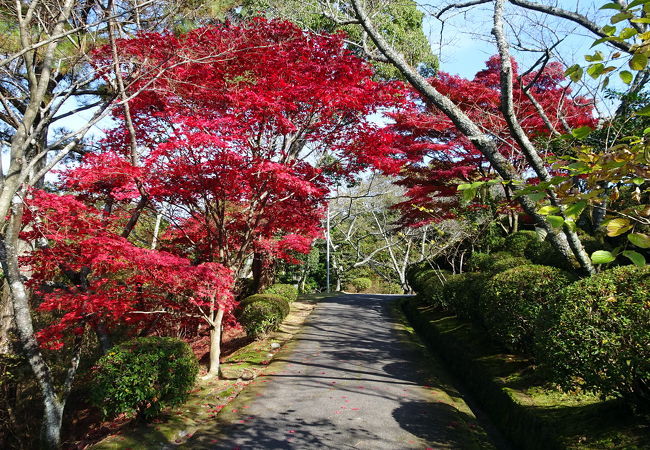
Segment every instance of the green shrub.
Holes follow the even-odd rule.
[[[467,261],[466,265],[467,271],[473,272],[486,271],[489,267],[494,261],[493,256],[487,253],[477,252],[473,252]]]
[[[257,337],[278,329],[285,316],[277,303],[261,300],[257,300],[244,305],[238,313],[237,318],[239,322],[244,328],[249,336],[253,337]]]
[[[198,373],[198,362],[189,345],[179,339],[164,337],[146,337],[133,339],[112,348],[95,366],[91,392],[91,402],[102,410],[105,416],[114,417],[122,413],[134,414],[143,419],[149,419],[158,415],[164,407],[182,404],[186,399]]]
[[[256,294],[245,298],[239,303],[238,308],[239,311],[242,311],[244,307],[250,304],[257,302],[266,302],[271,304],[278,309],[283,319],[289,314],[290,310],[290,306],[288,301],[283,297],[279,295],[271,294]]]
[[[417,273],[411,277],[413,281],[409,281],[411,288],[417,292],[421,292],[423,289],[423,283],[431,276],[440,271],[428,268]]]
[[[445,298],[443,292],[443,288],[446,281],[452,274],[448,271],[442,270],[430,270],[419,280],[419,287],[418,294],[426,304],[437,307],[447,308],[449,304]]]
[[[372,280],[368,278],[364,277],[358,277],[360,278],[355,278],[350,281],[351,286],[352,285],[356,292],[362,292],[367,290],[371,288],[372,284]]]
[[[404,290],[400,284],[392,282],[383,282],[378,284],[376,292],[380,294],[403,294]]]
[[[570,274],[557,268],[538,265],[522,265],[497,274],[490,279],[485,286],[485,290],[481,298],[481,309],[484,323],[491,337],[511,351],[529,354],[533,352],[533,339],[536,322],[542,308],[560,289],[573,281],[574,277]]]
[[[297,299],[298,295],[298,288],[290,284],[275,284],[270,286],[263,291],[264,294],[270,294],[277,295],[286,299],[287,302],[292,303]]]
[[[505,238],[504,249],[512,254],[512,255],[520,257],[524,256],[526,248],[532,243],[540,241],[540,239],[536,232],[531,230],[522,230],[509,235]]]
[[[481,322],[480,305],[480,299],[486,283],[489,279],[489,274],[466,272],[465,273],[449,276],[443,288],[442,294],[448,303],[450,308],[455,312],[457,316],[466,319],[470,319]]]
[[[480,232],[480,236],[474,247],[484,253],[490,253],[502,248],[505,243],[505,238],[501,227],[497,222],[492,222]]]
[[[537,241],[529,244],[524,251],[524,256],[536,264],[545,265],[550,265],[555,266],[563,258],[559,252],[558,253],[549,241]]]
[[[530,265],[531,261],[523,257],[509,256],[511,257],[497,258],[493,259],[493,261],[490,265],[488,271],[489,273],[496,274],[503,272],[510,269],[520,267],[526,265]]]
[[[650,407],[650,267],[621,266],[581,280],[562,289],[557,298],[540,317],[536,339],[536,353],[539,361],[550,369],[553,379],[567,390],[579,388],[601,392],[605,396],[611,395],[625,398],[638,406]]]
[[[415,289],[414,284],[415,277],[419,274],[426,270],[430,270],[431,266],[429,262],[425,260],[417,263],[410,264],[407,268],[405,274],[407,282],[413,289]]]

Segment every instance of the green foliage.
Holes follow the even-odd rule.
[[[407,282],[412,289],[417,290],[416,285],[416,278],[423,274],[424,271],[431,270],[431,266],[427,260],[416,263],[410,264],[407,268],[405,274]]]
[[[487,271],[494,261],[493,256],[487,253],[478,252],[474,252],[467,261],[466,266],[467,270],[473,272],[482,272]]]
[[[263,293],[266,294],[271,294],[280,296],[286,299],[287,302],[292,303],[297,299],[298,295],[298,289],[294,286],[290,284],[274,284],[265,289]]]
[[[527,258],[521,257],[509,256],[505,255],[502,257],[496,256],[496,253],[493,262],[489,265],[488,270],[491,273],[495,274],[503,272],[510,269],[520,267],[531,263]]]
[[[365,5],[371,8],[369,11],[377,28],[383,35],[410,64],[416,67],[420,67],[420,71],[426,76],[433,76],[438,66],[438,60],[431,50],[431,46],[422,28],[424,15],[417,7],[416,2],[409,0],[391,0],[386,2]],[[359,44],[351,46],[349,50],[359,52],[363,38],[361,28],[356,25],[351,25],[339,27],[331,20],[323,15],[321,7],[316,3],[307,2],[296,0],[246,0],[243,4],[242,15],[247,18],[261,14],[269,18],[280,18],[289,20],[304,28],[319,32],[333,32],[339,28],[347,33],[348,39]],[[377,73],[380,77],[388,79],[401,78],[401,74],[392,64],[382,63],[375,63]],[[331,10],[332,14],[338,15],[340,20],[346,21],[346,8],[342,5],[340,10]],[[367,43],[373,49],[373,43]]]
[[[381,294],[403,294],[404,290],[399,283],[389,282],[381,282],[376,284],[375,292]]]
[[[485,290],[481,298],[483,320],[491,337],[511,351],[516,352],[533,353],[533,338],[536,320],[544,305],[563,287],[572,282],[574,278],[571,274],[556,268],[538,265],[521,265],[497,274],[485,284]]]
[[[243,307],[241,305],[237,315],[238,321],[244,328],[249,336],[257,337],[278,329],[282,321],[287,315],[283,312],[289,310],[281,308],[283,301],[288,309],[288,303],[281,297],[260,294],[260,296],[267,297],[273,297],[276,299],[265,299],[259,298],[245,303]],[[246,300],[256,296],[252,296],[244,300]]]
[[[597,391],[606,396],[612,395],[625,398],[639,406],[650,407],[650,267],[623,266],[608,270],[565,287],[540,317],[536,339],[536,351],[539,361],[549,368],[554,379],[566,390],[578,388]]]
[[[372,280],[368,278],[364,277],[358,277],[360,278],[355,278],[351,280],[350,279],[350,283],[354,288],[356,292],[361,292],[366,291],[371,288],[372,284]]]
[[[489,274],[466,272],[461,274],[452,275],[448,277],[442,292],[451,309],[455,312],[457,316],[466,319],[471,319],[477,321],[481,321],[480,299],[486,283],[489,279]]]
[[[198,369],[198,363],[194,354],[188,344],[176,338],[160,337],[145,337],[127,341],[113,348],[99,360],[94,370],[93,386],[91,390],[91,399],[94,405],[100,408],[105,416],[114,417],[122,413],[134,414],[143,419],[149,419],[159,415],[164,407],[182,404],[188,398],[188,392],[194,384]]]
[[[421,277],[418,278],[418,288],[416,290],[425,303],[432,306],[446,308],[449,306],[443,292],[444,285],[447,279],[452,276],[451,272],[444,270],[430,270],[424,272]]]
[[[525,255],[526,248],[532,243],[540,241],[539,237],[535,231],[527,230],[522,230],[509,235],[505,238],[504,249],[512,254],[512,255],[521,257]]]
[[[239,303],[238,310],[243,310],[243,308],[250,304],[258,302],[265,302],[273,305],[273,307],[277,309],[282,316],[282,318],[286,317],[290,311],[290,306],[288,301],[283,297],[279,295],[264,293],[266,294],[257,294],[247,297]]]
[[[474,247],[481,252],[489,253],[502,248],[505,243],[505,238],[502,230],[498,224],[494,222],[492,222],[480,232],[480,237]]]

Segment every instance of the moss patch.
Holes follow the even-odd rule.
[[[633,415],[620,401],[604,401],[589,393],[564,393],[545,383],[535,369],[532,361],[521,356],[504,353],[501,349],[488,342],[484,330],[445,312],[421,305],[417,300],[413,299],[403,303],[404,311],[411,322],[424,339],[445,361],[450,369],[464,382],[506,437],[512,441],[516,448],[535,449],[567,448],[571,449],[616,448],[636,449],[650,448],[650,426],[645,418]]]

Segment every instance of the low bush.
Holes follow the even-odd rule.
[[[298,288],[290,284],[273,284],[264,290],[262,294],[268,294],[277,295],[286,299],[287,302],[291,303],[295,301],[298,297]]]
[[[503,272],[510,269],[520,267],[526,265],[530,265],[531,261],[523,257],[509,256],[501,258],[494,258],[493,262],[489,265],[488,270],[489,273],[496,274]]]
[[[383,294],[403,294],[404,290],[400,284],[392,282],[382,282],[377,284],[376,293]]]
[[[279,295],[271,294],[256,294],[245,298],[239,303],[238,308],[239,311],[243,311],[243,308],[250,304],[257,302],[266,302],[271,304],[278,309],[283,318],[289,314],[290,310],[290,306],[288,301],[283,297]]]
[[[198,373],[198,362],[189,345],[179,339],[164,337],[147,337],[133,339],[114,347],[98,361],[94,369],[91,393],[92,403],[100,408],[105,416],[112,417],[125,413],[147,419],[157,416],[165,406],[179,405],[185,401]]]
[[[474,252],[468,259],[466,265],[466,270],[472,272],[486,271],[494,261],[493,257],[491,254],[479,252]]]
[[[431,266],[429,262],[425,260],[417,263],[410,264],[407,268],[405,273],[406,279],[409,285],[414,289],[415,289],[414,285],[415,277],[420,274],[426,270],[430,270]]]
[[[616,396],[625,398],[632,403],[645,409],[650,408],[650,267],[623,266],[608,270],[565,287],[540,317],[536,339],[536,354],[540,362],[549,369],[552,377],[566,390],[578,388],[597,391],[606,396]]]
[[[417,292],[426,304],[437,307],[447,308],[449,304],[443,293],[443,288],[446,281],[452,275],[451,272],[443,270],[432,270],[426,272],[423,276],[419,278]]]
[[[350,281],[351,286],[352,285],[356,292],[362,292],[367,290],[371,288],[372,284],[372,280],[368,278],[364,277],[358,277],[360,278],[355,278]]]
[[[238,313],[237,318],[239,322],[243,327],[248,335],[256,338],[278,329],[283,320],[286,315],[281,310],[276,303],[260,300],[245,304]]]
[[[487,282],[489,279],[489,275],[481,273],[466,272],[448,277],[443,289],[443,296],[449,304],[450,309],[459,317],[476,321],[481,323],[480,298]]]
[[[574,278],[571,274],[553,267],[537,265],[521,265],[496,274],[486,283],[484,292],[481,298],[481,308],[483,321],[487,328],[490,336],[497,342],[503,345],[510,351],[531,354],[533,350],[533,338],[537,319],[543,306],[562,288],[572,282]]]
[[[417,292],[420,292],[423,288],[423,284],[430,276],[434,275],[437,271],[430,268],[426,268],[414,274],[409,281],[411,288]]]
[[[531,230],[522,230],[509,235],[505,238],[504,249],[513,255],[521,257],[524,256],[526,248],[533,242],[539,242],[540,239],[536,232]]]

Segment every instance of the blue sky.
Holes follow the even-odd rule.
[[[445,3],[428,6],[422,2],[421,8],[428,13],[425,19],[425,30],[432,45],[432,50],[440,57],[440,70],[471,79],[479,71],[485,68],[485,61],[491,56],[497,53],[496,47],[491,38],[493,3],[475,6],[461,10],[452,10],[443,15],[444,23],[433,17],[431,13],[437,12]],[[510,25],[505,30],[510,42],[514,42],[516,35],[520,37],[524,45],[529,49],[549,47],[562,37],[562,41],[555,49],[554,56],[567,66],[574,64],[585,65],[584,55],[595,52],[591,47],[596,37],[576,24],[530,11],[508,4],[505,15]],[[607,24],[612,12],[598,9],[608,1],[552,0],[532,0],[542,3],[585,14],[598,24]],[[613,105],[601,97],[597,84],[587,78],[582,86],[578,85],[573,86],[574,92],[597,98],[599,113],[603,115],[612,114]],[[518,50],[513,46],[510,53],[518,60],[521,72],[531,66],[542,53]],[[618,81],[618,77],[614,74],[609,87],[622,88],[623,84]],[[612,50],[602,44],[597,48],[607,55]]]
[[[484,62],[497,51],[494,44],[485,40],[490,38],[492,24],[493,4],[489,3],[460,10],[451,10],[444,15],[445,23],[429,15],[425,20],[425,29],[434,50],[441,57],[441,70],[465,76],[471,76],[484,67]],[[560,19],[543,18],[541,14],[530,12],[509,4],[506,10],[506,16],[514,25],[505,31],[511,39],[516,35],[520,35],[531,48],[554,42],[554,35],[562,37],[567,36],[558,47],[558,53],[564,55],[568,62],[584,62],[583,55],[590,51],[590,46],[595,38],[576,25]],[[561,0],[554,2],[546,0],[536,0],[540,3],[555,4],[567,10],[575,10],[588,13],[590,17],[603,18],[608,14],[596,10],[603,2],[571,0]],[[519,52],[513,48],[513,53],[521,62],[533,61],[540,57],[538,53]],[[529,15],[528,19],[521,17],[522,11]],[[531,19],[538,22],[537,26],[532,26]],[[441,46],[441,28],[443,33]]]

